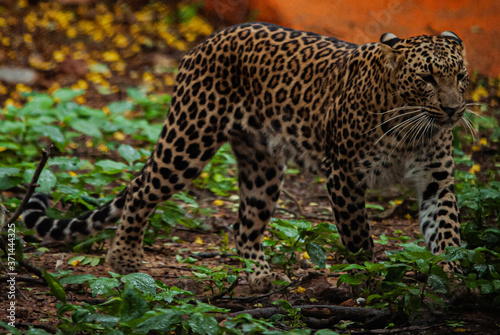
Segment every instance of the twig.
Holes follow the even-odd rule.
[[[305,317],[307,322],[310,317],[311,325],[318,324],[318,320],[328,319],[327,322],[321,322],[322,326],[326,326],[326,323],[334,324],[340,320],[350,320],[362,323],[366,325],[380,325],[389,320],[390,315],[390,311],[379,310],[371,308],[364,308],[329,305],[298,305],[292,306],[295,310],[300,309],[299,313]],[[268,318],[276,314],[288,315],[288,312],[279,307],[269,307],[267,308],[263,308],[240,311],[241,312],[230,313],[229,316],[234,317],[240,314],[246,313],[251,315],[255,318]]]
[[[44,285],[45,287],[46,283],[41,279],[33,278],[34,277],[23,276],[19,276],[18,275],[14,276],[16,279],[16,281],[29,283],[32,284]],[[0,278],[0,282],[3,282],[11,278],[9,277],[11,276],[1,276]]]
[[[21,295],[22,295],[25,300],[29,300],[28,299],[20,289],[17,283],[17,281],[15,281],[14,284],[16,291]],[[8,269],[6,268],[2,260],[0,258],[0,263],[2,267],[7,274],[9,273]],[[9,276],[5,276],[7,282],[7,279],[10,279]]]
[[[276,291],[272,291],[267,293],[256,296],[244,297],[223,297],[223,299],[227,299],[234,300],[238,301],[249,302],[262,299],[272,295],[281,293],[285,291],[291,286],[294,284],[290,284],[288,285],[283,287]]]
[[[237,286],[239,279],[238,277],[230,286],[224,289],[220,292],[219,293],[212,296],[207,297],[203,297],[196,300],[205,303],[220,299],[221,298],[227,294],[233,291],[236,286]]]
[[[304,217],[305,215],[301,205],[300,204],[296,198],[290,193],[285,189],[284,188],[280,191],[288,197],[297,205],[300,216]]]
[[[49,150],[42,149],[42,157],[39,162],[36,169],[25,195],[21,203],[17,209],[7,222],[5,226],[8,226],[16,221],[21,213],[23,212],[27,204],[34,192],[35,188],[39,186],[37,183],[41,173],[48,159],[51,154],[53,146],[51,144],[48,149]],[[3,229],[3,225],[1,228]],[[2,232],[0,229],[0,233]]]

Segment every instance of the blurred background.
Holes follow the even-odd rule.
[[[192,47],[214,31],[229,25],[257,20],[331,36],[358,44],[377,41],[383,32],[392,32],[401,38],[423,34],[439,34],[443,31],[452,30],[466,42],[470,73],[474,83],[480,74],[487,77],[475,97],[497,96],[500,71],[500,29],[497,24],[500,20],[500,0],[446,0],[442,1],[424,0],[378,0],[374,1],[306,0],[207,0],[203,1],[89,0],[0,0],[0,102],[2,106],[20,103],[22,93],[32,89],[53,91],[61,87],[83,88],[86,93],[79,98],[79,102],[99,107],[108,102],[124,98],[126,87],[139,85],[146,91],[158,93],[170,93],[174,80],[177,61]]]

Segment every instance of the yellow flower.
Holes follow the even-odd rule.
[[[81,263],[79,259],[76,259],[72,261],[71,264],[73,266],[77,266]]]
[[[486,138],[482,137],[480,140],[480,144],[484,146],[487,146],[488,143]]]
[[[1,41],[4,46],[10,46],[10,39],[7,37],[2,37]]]
[[[408,220],[412,220],[412,217],[408,212],[405,216],[406,219]]]
[[[86,90],[88,87],[88,83],[84,80],[80,79],[76,84],[72,85],[72,89],[77,90],[81,89]]]
[[[480,165],[478,164],[473,165],[469,170],[469,174],[470,173],[474,175],[478,172],[480,171]]]
[[[76,149],[78,147],[76,143],[71,142],[71,143],[68,144],[68,146],[72,149]]]
[[[62,51],[58,50],[56,50],[55,52],[54,50],[53,56],[54,60],[58,61],[56,62],[61,62],[65,60],[66,56]]]
[[[22,93],[27,93],[32,91],[33,90],[29,87],[23,84],[16,84],[16,91]]]
[[[299,286],[295,291],[294,289],[294,292],[300,294],[304,294],[306,291],[304,288]]]
[[[4,146],[0,146],[0,152],[6,151],[8,149]]]
[[[85,143],[86,147],[93,147],[93,144],[91,140],[87,140]]]
[[[488,97],[488,92],[486,88],[482,86],[478,86],[472,93],[471,96],[473,101],[479,101],[482,99],[480,98],[484,98]]]
[[[475,152],[479,151],[481,150],[481,146],[479,145],[473,145],[471,148],[472,151]]]
[[[102,143],[103,144],[99,144],[97,147],[98,150],[102,152],[108,152],[109,150],[106,145]]]
[[[75,28],[71,27],[66,31],[66,35],[70,38],[75,38],[78,34],[77,30]]]
[[[23,8],[27,7],[28,3],[27,4],[27,0],[19,0],[18,2],[18,6],[19,8]]]
[[[300,255],[300,259],[310,259],[310,256],[309,256],[307,251],[304,252]]]
[[[109,115],[111,112],[108,106],[106,106],[102,108],[104,114]]]
[[[150,73],[148,72],[144,72],[143,75],[143,81],[148,82],[152,82],[154,80],[154,76]]]
[[[120,131],[116,131],[113,135],[113,137],[117,140],[121,141],[125,139],[125,135],[121,132]]]
[[[114,50],[112,51],[107,51],[103,53],[103,59],[106,61],[111,62],[115,62],[120,60],[121,58],[119,54],[115,51]]]
[[[218,206],[222,206],[224,205],[224,201],[219,199],[217,199],[213,201],[213,205]]]
[[[399,199],[395,199],[397,200],[394,200],[394,206],[396,206],[402,204],[403,201]]]
[[[82,104],[84,104],[86,101],[85,97],[81,96],[77,96],[79,97],[75,97],[77,98],[75,99],[77,103]]]
[[[172,77],[172,76],[167,75],[165,76],[164,77],[164,81],[165,85],[170,86],[174,86],[175,82],[173,78]]]
[[[54,82],[48,90],[51,94],[52,93],[57,90],[61,88],[59,83],[58,82]],[[57,100],[56,98],[55,100]]]
[[[26,33],[23,36],[23,38],[25,42],[25,43],[30,44],[32,43],[32,36],[30,34]]]
[[[68,174],[72,177],[77,177],[77,174],[73,171],[69,171]]]
[[[5,19],[6,18],[0,17],[0,27],[7,27],[7,23]]]
[[[103,41],[104,37],[103,31],[101,30],[95,30],[93,33],[92,37],[96,42],[100,42]]]
[[[194,241],[195,244],[202,245],[204,244],[203,240],[199,237],[196,237]]]
[[[6,95],[8,91],[6,87],[1,84],[0,85],[0,94]]]
[[[124,48],[128,46],[129,44],[128,38],[120,33],[113,38],[113,42],[116,46],[120,48]]]

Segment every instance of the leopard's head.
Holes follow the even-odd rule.
[[[381,36],[380,45],[386,57],[386,66],[390,68],[392,84],[396,91],[394,94],[398,97],[401,105],[418,107],[419,113],[425,113],[428,122],[447,127],[453,127],[461,118],[466,108],[466,103],[464,95],[469,83],[469,79],[465,63],[465,48],[462,40],[454,32],[446,31],[438,36],[420,36],[407,39],[400,39],[392,33],[386,33]]]

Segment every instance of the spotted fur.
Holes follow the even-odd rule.
[[[373,244],[364,201],[366,189],[402,182],[413,186],[419,198],[421,230],[429,250],[439,254],[445,247],[460,245],[458,208],[454,191],[452,144],[452,128],[461,118],[465,109],[464,92],[468,84],[463,42],[453,33],[447,31],[440,36],[420,36],[401,40],[393,34],[383,34],[380,43],[357,45],[332,38],[261,23],[252,23],[231,27],[214,34],[184,57],[180,65],[170,110],[153,153],[138,176],[113,201],[83,216],[69,220],[55,220],[44,215],[49,202],[43,194],[34,196],[23,215],[24,222],[46,240],[70,241],[92,233],[106,223],[119,220],[119,227],[106,260],[115,272],[126,273],[140,270],[143,257],[143,236],[147,218],[158,203],[168,199],[196,178],[221,145],[229,141],[236,156],[239,173],[240,207],[234,233],[238,255],[256,261],[248,280],[255,291],[266,291],[272,287],[271,281],[287,276],[271,273],[262,248],[263,233],[275,210],[287,160],[293,160],[302,167],[325,176],[338,228],[344,243],[352,253],[363,249],[372,253]]]

